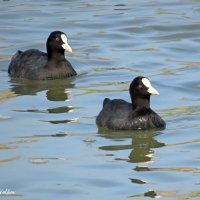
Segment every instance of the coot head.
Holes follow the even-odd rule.
[[[159,95],[159,93],[156,89],[152,87],[151,83],[148,78],[141,76],[139,76],[135,78],[130,85],[129,90],[130,95],[131,97],[132,103],[134,108],[138,106],[143,107],[149,107],[150,101],[150,95],[153,94]]]
[[[66,50],[67,51],[72,52],[72,50],[68,43],[68,42],[66,34],[60,31],[55,31],[51,33],[48,38],[47,41],[46,45],[47,49],[48,57],[51,57],[53,52],[59,53],[64,55],[64,51]]]

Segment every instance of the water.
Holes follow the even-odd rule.
[[[199,154],[200,140],[199,134],[200,102],[199,90],[200,86],[200,49],[200,5],[198,0],[154,1],[156,0],[124,1],[68,1],[60,0],[56,1],[48,0],[40,2],[32,1],[0,1],[0,142],[0,189],[15,191],[11,199],[69,199],[73,200],[86,199],[104,200],[141,199],[160,197],[162,199],[200,199],[200,158]],[[130,99],[127,90],[132,79],[139,75],[143,75],[149,77],[154,87],[160,92],[161,96],[152,96],[151,105],[167,122],[166,130],[112,132],[107,130],[99,130],[95,124],[95,118],[102,106],[104,97]],[[7,69],[11,57],[18,49],[25,50],[29,48],[35,48],[45,51],[45,42],[50,32],[55,30],[64,31],[68,36],[69,43],[73,50],[73,54],[65,54],[80,75],[73,78],[60,80],[48,81],[11,80],[7,73]]]

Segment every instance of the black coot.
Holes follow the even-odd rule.
[[[162,118],[155,112],[150,108],[150,95],[153,94],[159,95],[158,91],[152,87],[150,81],[145,77],[139,76],[134,79],[130,85],[129,91],[131,97],[132,103],[129,103],[124,100],[120,99],[115,99],[111,100],[106,98],[103,103],[103,107],[101,111],[96,119],[97,126],[104,127],[115,130],[122,130],[139,129],[160,128],[164,128],[166,124]]]
[[[65,50],[71,52],[73,51],[67,42],[67,37],[64,32],[58,31],[53,31],[49,36],[46,43],[47,53],[42,52],[36,49],[30,49],[26,51],[22,52],[23,51],[18,51],[12,58],[9,66],[8,71],[11,77],[15,77],[40,80],[52,79],[56,79],[73,76],[77,74],[73,68],[70,62],[65,59],[64,52]]]

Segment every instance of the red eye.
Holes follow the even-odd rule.
[[[142,88],[143,87],[141,83],[140,85],[139,83],[138,88]]]
[[[60,38],[56,37],[56,41],[59,41],[59,39]]]

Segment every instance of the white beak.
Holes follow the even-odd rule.
[[[63,49],[65,49],[67,51],[72,52],[72,49],[69,45],[67,41],[67,36],[65,34],[61,34],[61,38],[64,44],[62,44]]]
[[[155,88],[151,87],[149,87],[148,91],[147,89],[148,93],[152,94],[159,95],[159,93]]]
[[[67,51],[72,52],[72,48],[70,47],[68,43],[65,43],[61,46]]]
[[[159,95],[159,93],[156,89],[152,87],[150,82],[147,78],[143,78],[142,81],[143,84],[148,88],[147,92],[151,94],[154,94]]]

